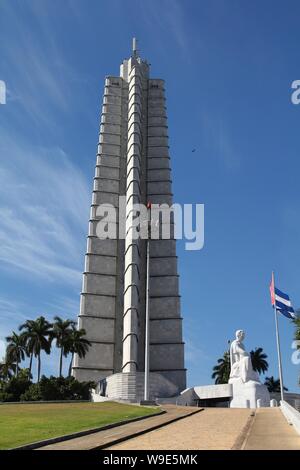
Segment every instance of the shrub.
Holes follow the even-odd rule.
[[[37,384],[32,384],[25,393],[21,396],[21,400],[28,401],[37,401],[41,400],[45,401],[64,400],[89,400],[89,390],[96,385],[92,382],[79,382],[73,377],[52,377],[48,378],[42,375],[40,382]]]
[[[0,401],[44,401],[67,400],[88,400],[90,397],[90,389],[95,387],[95,383],[91,382],[79,382],[73,377],[56,377],[52,376],[49,378],[42,376],[39,383],[32,383],[29,378],[28,374],[25,370],[17,377],[13,377],[7,382],[0,381]]]
[[[42,398],[39,385],[38,383],[33,383],[35,384],[31,384],[29,388],[20,396],[20,401],[38,401],[42,400]]]
[[[28,390],[31,385],[31,381],[25,376],[21,376],[19,377],[15,377],[11,378],[8,382],[2,382],[0,390],[0,401],[20,401],[20,396],[24,394]]]
[[[7,402],[14,401],[13,395],[4,391],[0,391],[0,402]]]

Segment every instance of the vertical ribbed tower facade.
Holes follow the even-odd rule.
[[[121,64],[120,77],[108,76],[105,81],[99,140],[88,235],[79,316],[79,328],[84,328],[92,345],[84,358],[75,355],[72,374],[80,381],[90,380],[98,381],[106,377],[113,395],[126,399],[128,391],[116,392],[117,388],[135,387],[135,393],[142,381],[141,377],[144,370],[145,306],[146,284],[146,240],[133,238],[134,204],[173,204],[171,178],[164,80],[149,78],[149,64],[139,57],[134,40],[133,55]],[[180,310],[179,281],[177,269],[176,239],[160,239],[150,241],[150,383],[152,396],[165,395],[175,395],[186,387],[186,371],[184,367],[184,344],[182,340],[182,320]],[[98,205],[113,204],[119,214],[124,214],[124,238],[118,236],[114,239],[101,239],[97,237],[96,229],[99,218],[97,211]]]

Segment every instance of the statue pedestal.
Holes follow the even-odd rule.
[[[270,396],[268,390],[266,386],[260,383],[253,380],[250,380],[244,383],[241,379],[237,379],[229,381],[232,385],[232,395],[233,397],[230,403],[230,408],[257,408],[257,400],[260,400],[260,406],[265,407],[270,407]]]

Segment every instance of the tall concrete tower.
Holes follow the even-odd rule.
[[[74,356],[73,375],[80,381],[106,379],[106,392],[111,398],[137,399],[142,395],[144,366],[145,332],[146,241],[131,237],[133,205],[137,203],[172,204],[171,178],[164,80],[149,78],[150,66],[139,55],[134,38],[132,56],[121,64],[120,77],[108,76],[105,81],[96,167],[94,181],[79,317],[79,327],[85,329],[92,344],[85,358]],[[180,310],[179,281],[177,269],[176,240],[159,238],[150,242],[150,397],[175,395],[186,387],[186,371],[184,367],[184,344],[182,340],[182,320]],[[98,221],[97,208],[100,204],[111,204],[120,211],[119,196],[124,196],[126,220],[125,225],[126,239],[99,239],[95,233]]]

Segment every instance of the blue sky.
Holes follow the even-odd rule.
[[[296,307],[300,306],[300,223],[299,218],[300,196],[299,185],[300,163],[300,106],[291,104],[291,82],[300,78],[299,29],[300,4],[296,1],[176,0],[63,0],[0,0],[0,80],[5,80],[7,87],[7,105],[0,105],[0,354],[3,355],[3,339],[25,319],[40,315],[76,317],[78,311],[99,120],[104,75],[118,75],[120,62],[130,54],[132,36],[137,36],[142,55],[152,63],[152,77],[164,78],[166,82],[174,197],[177,203],[205,203],[205,247],[199,252],[184,251],[184,242],[178,242],[178,247],[188,380],[190,385],[211,383],[211,369],[238,328],[246,329],[247,349],[262,346],[269,357],[269,374],[278,377],[273,313],[270,304],[268,286],[272,269],[276,271],[278,287],[289,293]],[[291,364],[293,328],[288,319],[280,318],[285,384],[292,390],[298,391],[299,366]],[[43,373],[57,373],[57,353],[43,359]]]

